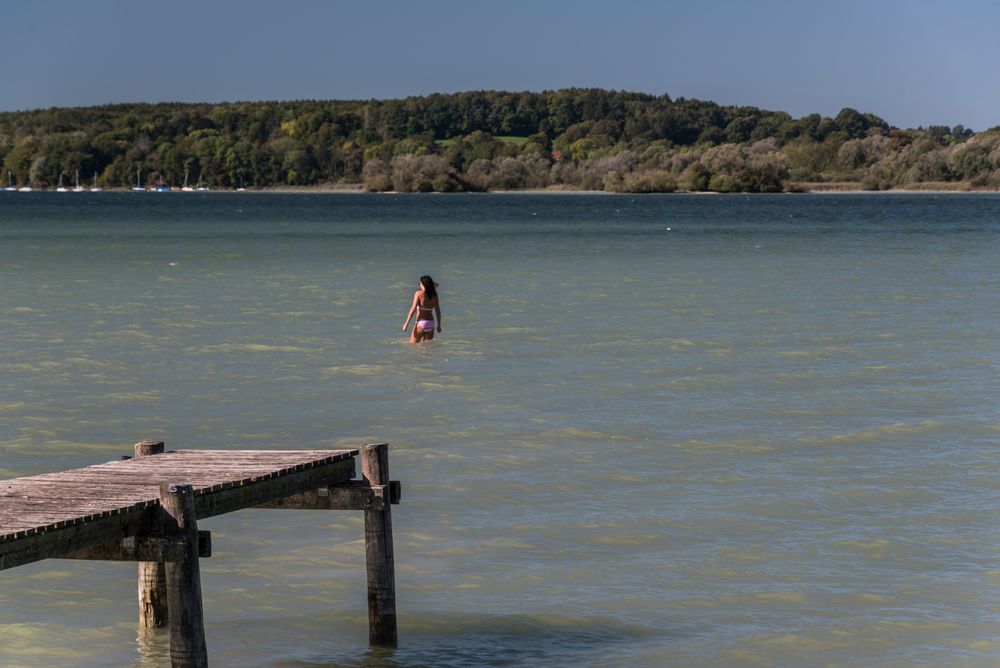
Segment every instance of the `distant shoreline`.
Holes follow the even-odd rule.
[[[818,183],[810,182],[792,183],[789,190],[776,193],[721,193],[714,191],[694,191],[678,190],[674,192],[650,193],[657,194],[715,195],[722,194],[876,194],[880,193],[975,194],[996,193],[1000,191],[996,189],[974,189],[966,183],[929,183],[927,188],[912,187],[883,190],[871,190],[863,188],[861,182]],[[363,184],[338,184],[328,185],[262,188],[247,192],[270,192],[286,194],[302,193],[307,194],[351,194],[355,193],[374,194],[425,194],[429,195],[450,194],[541,194],[564,195],[627,195],[634,196],[648,193],[612,192],[601,190],[589,190],[570,188],[563,186],[538,189],[495,190],[476,192],[441,193],[437,192],[419,193],[402,193],[398,191],[366,191]]]
[[[778,193],[721,193],[714,191],[696,191],[678,190],[674,192],[649,193],[653,194],[715,195],[724,194],[846,194],[910,193],[942,194],[963,193],[975,194],[998,193],[998,189],[975,189],[966,182],[928,182],[926,188],[915,187],[874,190],[865,189],[860,182],[792,182],[789,189]],[[270,187],[250,190],[247,192],[269,192],[285,194],[352,194],[356,193],[373,194],[424,194],[428,195],[451,194],[493,195],[512,194],[577,195],[624,195],[635,196],[647,193],[613,192],[609,191],[579,189],[563,186],[535,189],[494,190],[475,192],[465,191],[453,193],[430,192],[426,193],[402,193],[398,191],[367,191],[363,184],[325,184],[327,185]]]
[[[870,190],[862,188],[860,184],[795,184],[792,189],[774,193],[724,193],[713,191],[694,191],[678,190],[673,192],[649,193],[614,192],[599,190],[589,190],[560,187],[555,188],[477,191],[464,191],[452,193],[431,192],[421,193],[408,193],[396,191],[367,191],[362,184],[338,184],[332,185],[269,187],[240,190],[230,189],[213,189],[193,192],[176,189],[165,192],[172,193],[203,194],[234,193],[274,194],[383,195],[412,194],[432,196],[446,194],[471,195],[590,195],[617,196],[668,195],[672,194],[705,196],[722,195],[791,195],[807,194],[830,195],[925,194],[983,194],[1000,193],[998,189],[974,189],[968,186],[949,188],[939,184],[926,188],[897,188],[885,190]],[[134,192],[128,188],[106,188],[97,192],[124,193]],[[32,189],[32,193],[56,193],[55,189]],[[152,190],[147,192],[159,194],[164,193]],[[94,194],[88,189],[85,193]]]
[[[299,194],[366,195],[538,195],[628,195],[633,197],[637,195],[804,195],[876,195],[882,193],[904,194],[909,193],[920,193],[941,195],[952,194],[979,194],[1000,193],[1000,190],[984,188],[976,189],[964,184],[954,184],[954,188],[937,183],[927,188],[893,188],[889,190],[867,190],[858,183],[823,184],[819,183],[795,183],[792,189],[776,193],[722,193],[710,190],[678,190],[673,192],[651,193],[610,192],[606,190],[582,190],[574,188],[558,187],[515,190],[493,190],[474,192],[467,191],[452,193],[429,192],[425,193],[405,193],[393,190],[369,191],[361,184],[351,184],[262,188],[246,191],[258,193],[275,193],[289,195]],[[236,192],[230,190],[212,192]]]

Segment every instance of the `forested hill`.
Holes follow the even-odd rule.
[[[845,108],[832,119],[815,114],[795,119],[786,113],[688,99],[595,89],[569,89],[539,93],[480,91],[392,100],[260,102],[212,104],[130,104],[0,113],[0,160],[3,164],[3,182],[42,188],[75,179],[109,188],[136,184],[193,185],[198,179],[211,188],[300,186],[363,183],[368,190],[447,191],[538,188],[575,188],[630,192],[693,190],[768,192],[816,186],[997,188],[1000,184],[1000,128],[977,134],[958,126],[900,130],[873,115]]]

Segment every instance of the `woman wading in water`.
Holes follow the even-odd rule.
[[[401,331],[406,331],[411,319],[416,315],[414,328],[411,333],[410,342],[414,344],[426,339],[431,341],[434,337],[435,327],[437,332],[441,333],[441,314],[439,300],[436,289],[437,285],[429,275],[425,275],[420,278],[420,288],[414,295],[413,301]]]

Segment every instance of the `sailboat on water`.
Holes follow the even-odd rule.
[[[56,191],[59,192],[68,192],[68,189],[63,186],[63,177],[62,173],[60,173],[58,185]]]
[[[99,192],[102,190],[100,186],[98,186],[97,181],[97,172],[95,171],[93,179],[93,184],[91,188],[90,189],[91,192]]]
[[[73,192],[83,192],[86,190],[80,185],[79,178],[79,170],[76,170],[75,177],[75,187],[73,188]]]
[[[193,192],[195,189],[188,185],[189,170],[186,170],[185,173],[184,184],[181,190],[185,192]]]
[[[132,187],[132,191],[137,192],[144,192],[147,190],[141,186],[141,170],[137,168],[137,179],[136,186]]]
[[[17,190],[13,183],[12,171],[8,171],[8,184],[4,190],[9,192],[13,192]]]
[[[202,178],[201,174],[199,174],[198,185],[197,183],[196,191],[200,192],[204,192],[209,190],[208,188],[202,185]]]

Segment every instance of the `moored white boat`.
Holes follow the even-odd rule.
[[[132,187],[131,191],[138,192],[145,192],[147,189],[141,186],[141,171],[137,169],[137,179],[136,186]]]

